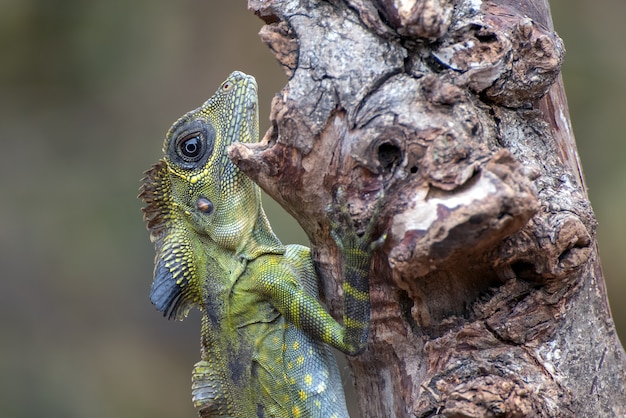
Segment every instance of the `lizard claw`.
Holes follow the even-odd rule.
[[[376,241],[372,238],[378,223],[378,218],[383,206],[384,196],[384,192],[381,188],[377,196],[375,205],[371,216],[363,232],[359,234],[353,223],[350,213],[348,203],[345,197],[345,192],[343,187],[339,187],[336,192],[334,202],[329,204],[326,208],[326,212],[331,224],[331,236],[340,250],[344,252],[349,249],[359,249],[366,250],[370,252],[381,247],[384,243],[387,236],[386,232],[382,234]]]
[[[387,236],[387,231],[385,231],[378,239],[371,242],[370,247],[372,251],[377,250],[375,249],[381,248],[384,244],[386,240]]]

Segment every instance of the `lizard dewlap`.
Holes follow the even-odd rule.
[[[344,299],[344,326],[335,321],[318,300],[317,279],[308,248],[296,245],[283,245],[272,231],[262,207],[260,189],[229,160],[226,147],[235,142],[254,142],[258,140],[257,86],[254,78],[235,71],[202,106],[181,117],[168,131],[163,147],[164,158],[147,171],[139,197],[145,202],[144,215],[156,253],[154,274],[150,297],[157,309],[169,318],[183,319],[192,307],[202,310],[201,356],[192,373],[192,397],[201,417],[348,417],[339,373],[329,345],[352,355],[365,349],[369,324],[369,268],[371,252],[371,230],[360,237],[349,227],[335,228],[334,237],[345,258]]]

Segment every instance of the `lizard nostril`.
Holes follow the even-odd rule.
[[[197,207],[200,211],[204,213],[209,214],[213,211],[214,206],[210,200],[205,197],[201,197],[197,199],[196,203]]]

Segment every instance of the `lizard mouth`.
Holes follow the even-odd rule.
[[[246,76],[248,80],[247,90],[245,100],[245,107],[248,114],[251,121],[256,117],[258,110],[258,87],[255,78],[251,76]]]
[[[248,96],[246,102],[246,109],[249,115],[250,115],[250,119],[254,118],[254,115],[256,115],[258,107],[258,104],[256,90],[252,90],[248,92]]]

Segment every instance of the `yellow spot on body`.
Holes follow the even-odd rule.
[[[317,393],[322,393],[326,390],[326,386],[325,382],[320,382],[317,387],[317,389],[316,387]]]
[[[295,341],[292,346],[293,348],[293,350],[298,350],[299,346],[299,342],[297,341]]]
[[[293,406],[292,411],[292,415],[293,413],[294,418],[299,418],[301,416],[301,412],[299,407],[297,406]]]
[[[310,374],[306,374],[304,378],[304,382],[308,385],[310,386],[312,383],[312,375]]]
[[[297,363],[300,367],[304,362],[304,356],[299,356],[297,359]]]
[[[285,352],[287,348],[286,344],[283,344],[282,347],[282,351]]]
[[[190,183],[193,184],[197,183],[198,179],[198,177],[196,176],[192,176],[190,179]]]
[[[304,390],[300,390],[299,392],[299,396],[301,400],[306,400],[307,398],[307,394]]]
[[[316,401],[315,399],[314,404],[318,409],[321,409],[321,401],[317,400]]]
[[[294,385],[296,383],[295,378],[291,377],[290,380],[290,384]]]

